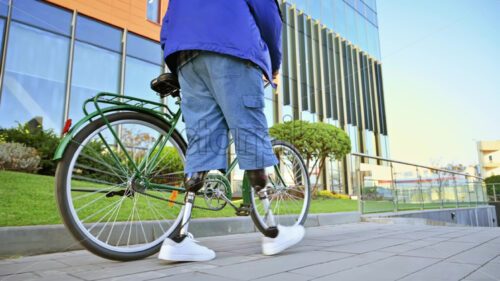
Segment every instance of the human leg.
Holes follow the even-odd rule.
[[[207,73],[217,73],[211,76],[206,82],[207,87],[215,94],[215,98],[221,109],[235,141],[236,152],[238,157],[240,168],[246,170],[251,187],[255,189],[262,202],[268,202],[267,207],[270,208],[266,187],[267,183],[266,167],[273,166],[279,162],[273,152],[268,131],[267,122],[264,112],[264,92],[261,71],[250,63],[240,59],[216,54],[207,54],[203,56],[203,61],[200,65]],[[266,231],[262,246],[264,255],[274,255],[299,242],[304,237],[304,230],[302,226],[285,227],[278,225],[273,225]]]
[[[182,101],[181,106],[186,126],[186,132],[189,144],[186,156],[184,186],[186,190],[181,227],[177,236],[165,240],[159,255],[159,259],[179,261],[200,261],[213,259],[216,255],[212,250],[196,244],[188,230],[189,223],[196,192],[203,187],[208,170],[225,169],[227,164],[227,158],[226,153],[228,128],[220,109],[209,90],[204,84],[203,79],[196,70],[196,58],[183,66],[179,73],[179,80],[182,91]]]

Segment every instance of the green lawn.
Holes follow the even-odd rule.
[[[28,225],[61,224],[55,200],[54,183],[54,177],[13,172],[5,171],[0,171],[0,226],[17,226]],[[320,213],[350,211],[357,211],[357,201],[353,200],[336,199],[334,200],[313,200],[310,207],[310,213]],[[197,209],[193,209],[193,218],[208,217],[223,217],[234,216],[234,210],[228,206],[223,210],[216,212]],[[126,220],[132,206],[132,200],[127,199],[128,205],[124,205],[117,216],[117,220]],[[96,198],[101,195],[91,195],[81,199],[80,206],[84,206]],[[164,214],[168,214],[168,208],[175,208],[175,206],[168,206],[168,204],[156,205],[159,209],[165,210]],[[99,206],[95,206],[83,211],[91,214],[96,211],[101,210]],[[147,208],[145,202],[138,202],[137,207],[139,210]],[[85,186],[84,182],[73,182],[73,186]],[[107,200],[109,205],[110,200],[120,200],[121,197],[116,196]],[[101,214],[113,211],[110,209],[104,209]],[[95,218],[89,218],[89,221],[95,221]],[[176,199],[182,201],[182,196]],[[150,218],[140,217],[143,219],[152,219]]]

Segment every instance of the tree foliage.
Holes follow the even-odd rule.
[[[486,185],[487,183],[487,191],[488,195],[493,195],[493,188],[495,188],[495,191],[497,198],[495,198],[495,202],[500,196],[500,175],[495,175],[488,177],[485,180]]]
[[[325,123],[309,123],[308,121],[297,120],[276,124],[270,128],[270,135],[275,138],[289,142],[297,148],[304,158],[309,171],[309,175],[318,170],[318,173],[313,188],[317,188],[319,180],[327,159],[328,158],[340,160],[351,151],[351,144],[350,139],[346,132],[333,125]]]

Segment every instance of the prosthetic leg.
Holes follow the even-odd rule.
[[[304,227],[300,225],[290,226],[286,227],[286,226],[277,225],[272,216],[271,219],[268,223],[269,227],[264,233],[265,236],[262,241],[262,251],[264,255],[273,255],[279,253],[301,241],[305,233]],[[263,204],[264,208],[268,210],[270,206],[270,201],[265,188],[268,179],[264,169],[260,169],[258,170],[247,170],[248,179],[252,188],[254,188]]]
[[[187,174],[184,179],[185,189],[186,187],[185,205],[183,211],[183,215],[181,223],[181,227],[178,233],[175,237],[165,239],[161,248],[158,258],[169,261],[207,261],[215,258],[215,252],[212,250],[198,244],[196,242],[188,231],[189,222],[196,192],[202,188],[208,171],[202,171],[204,172],[199,172]]]
[[[178,238],[181,242],[188,234],[189,221],[191,217],[192,207],[193,206],[196,192],[202,188],[208,171],[201,171],[203,172],[198,172],[186,174],[184,180],[184,184],[186,191],[184,212],[181,224],[181,229],[180,229]]]

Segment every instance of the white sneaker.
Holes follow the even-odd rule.
[[[197,244],[198,241],[194,240],[190,233],[188,236],[184,238],[182,242],[177,243],[169,238],[166,238],[163,243],[158,257],[160,259],[170,261],[208,261],[214,259],[216,255],[214,251],[206,247]]]
[[[264,237],[262,241],[262,251],[264,255],[273,255],[279,253],[288,248],[296,244],[301,241],[304,236],[305,232],[304,227],[300,225],[287,227],[285,226],[278,225],[278,233],[277,237],[273,238],[268,237]]]

